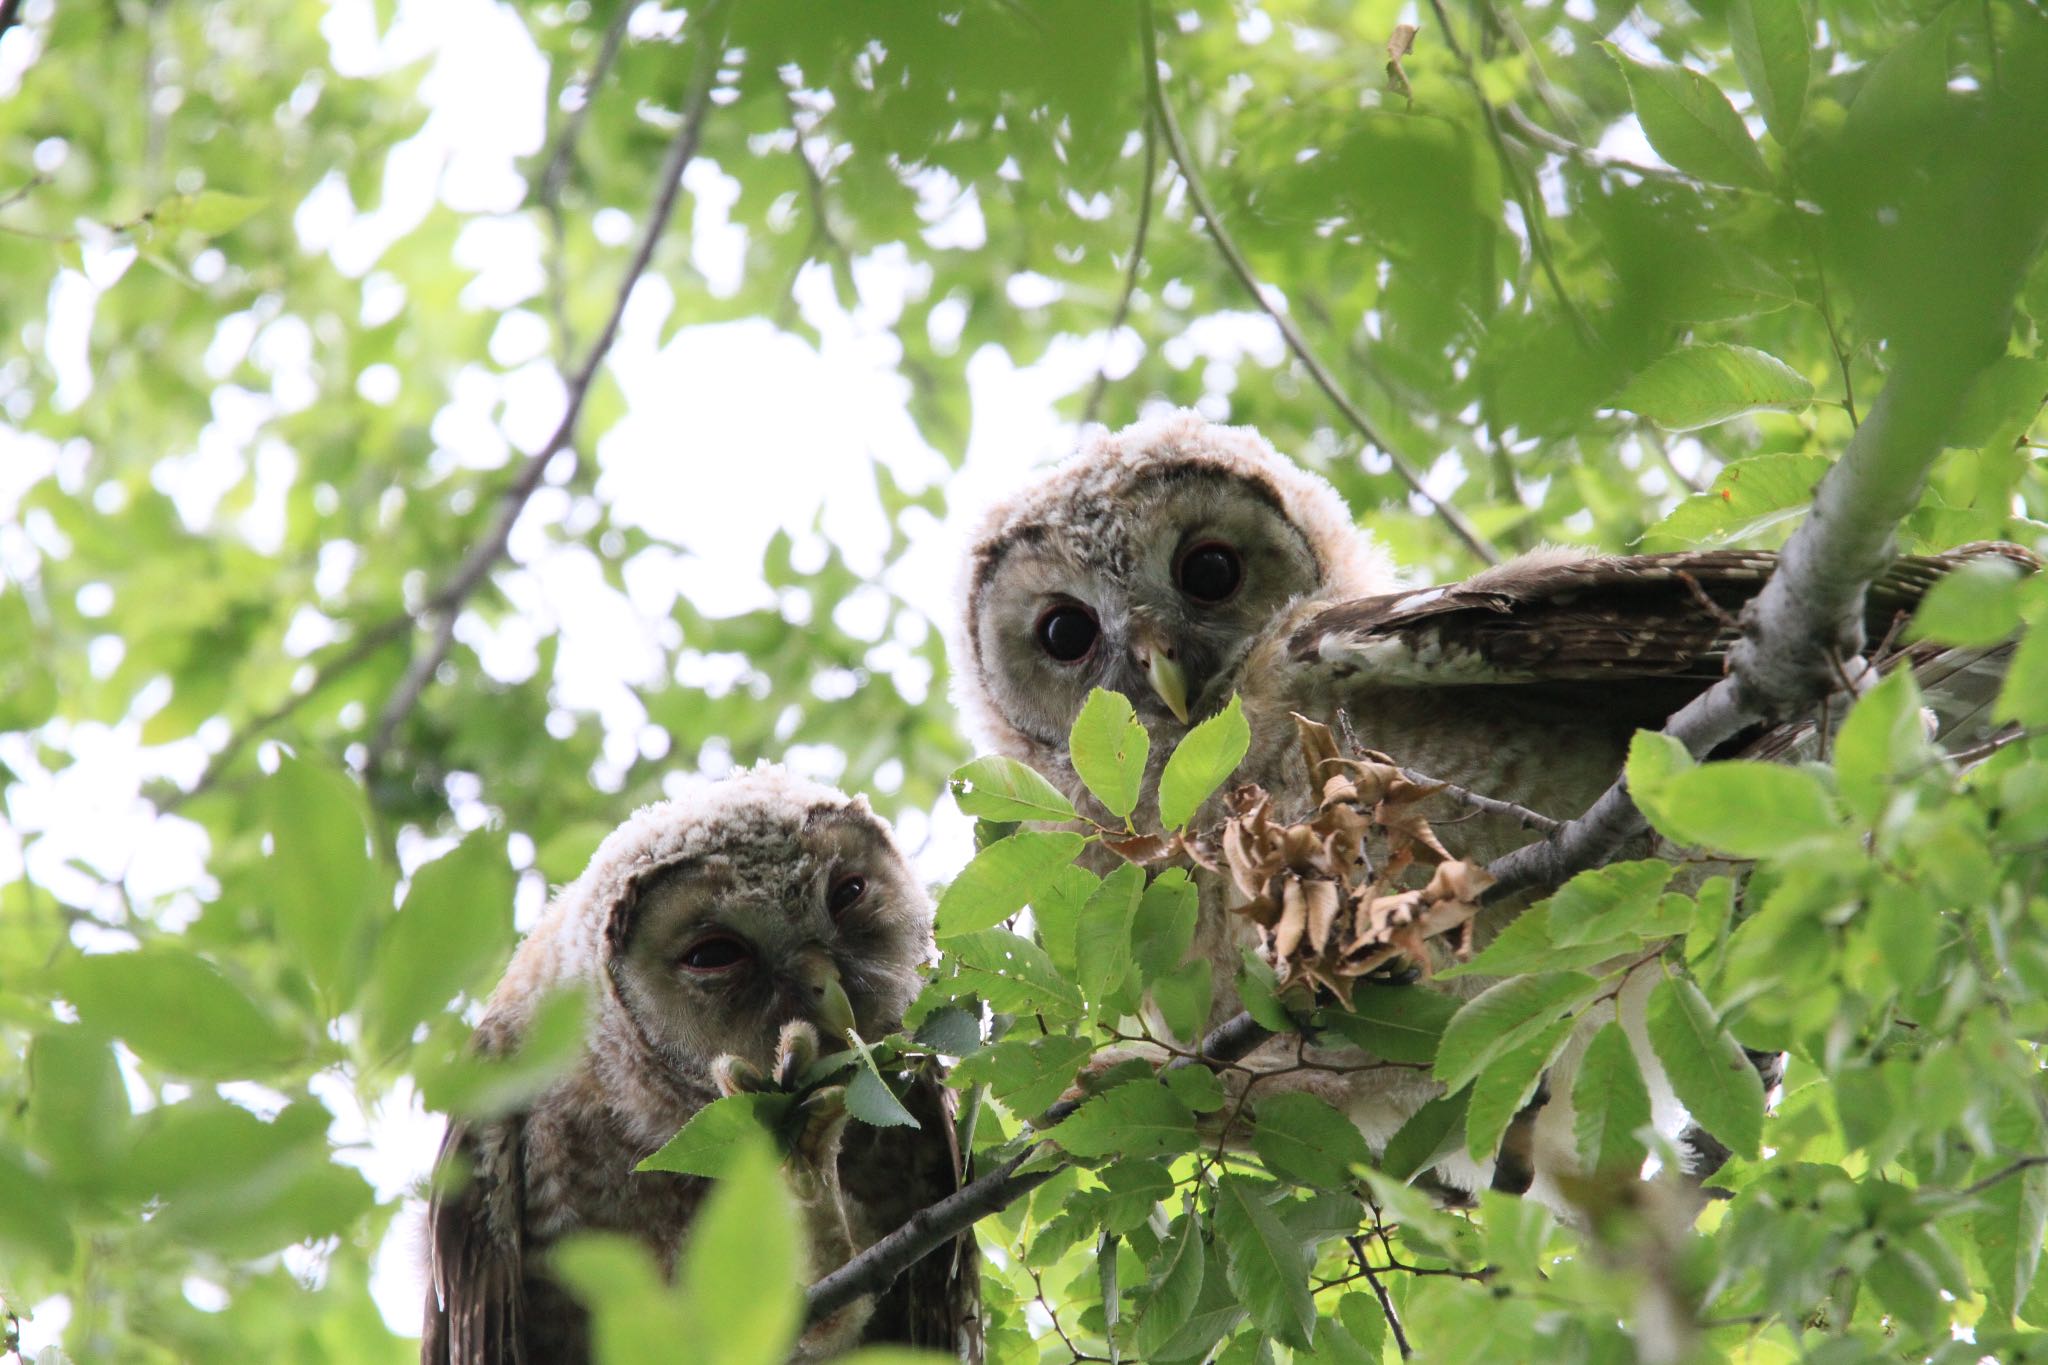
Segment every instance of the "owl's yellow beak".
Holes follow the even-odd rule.
[[[799,976],[816,994],[818,1001],[818,1024],[830,1038],[843,1044],[847,1033],[856,1027],[857,1021],[849,999],[843,987],[837,966],[829,954],[821,950],[813,950],[804,954],[799,966]]]
[[[1180,723],[1186,724],[1189,718],[1188,701],[1188,684],[1185,671],[1173,656],[1173,651],[1162,641],[1141,639],[1134,649],[1135,658],[1144,666],[1149,685]]]

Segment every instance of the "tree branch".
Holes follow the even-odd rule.
[[[1811,513],[1788,541],[1773,575],[1741,614],[1742,633],[1729,652],[1730,674],[1669,718],[1663,730],[1700,758],[1751,724],[1785,718],[1834,693],[1845,673],[1852,684],[1860,684],[1870,667],[1861,657],[1864,591],[1894,554],[1894,528],[1914,506],[1948,423],[1959,410],[1970,378],[1952,363],[1923,357],[1902,358],[1839,461],[1819,484]],[[1497,879],[1484,895],[1489,903],[1537,886],[1553,886],[1607,859],[1648,826],[1629,795],[1625,776],[1618,779],[1585,813],[1546,839],[1514,851],[1489,866]]]
[[[1393,447],[1345,391],[1309,345],[1293,318],[1275,305],[1218,214],[1160,82],[1150,3],[1141,4],[1141,36],[1150,104],[1197,213],[1202,217],[1205,229],[1235,275],[1277,327],[1290,350],[1338,410],[1368,442],[1386,455],[1395,471],[1473,553],[1488,565],[1501,563],[1501,555],[1456,506],[1435,496],[1426,486],[1421,474]]]
[[[618,56],[635,6],[622,4],[603,37],[599,52],[589,71],[578,84],[583,93],[581,103],[565,117],[551,148],[536,196],[554,238],[554,257],[548,272],[548,303],[556,334],[554,345],[563,365],[574,348],[568,317],[562,257],[566,250],[566,231],[560,199],[575,161],[575,152],[598,90]]]
[[[659,188],[636,250],[621,281],[607,321],[568,383],[565,411],[548,441],[527,460],[502,496],[499,513],[488,534],[417,611],[416,620],[436,622],[434,643],[415,658],[381,714],[363,764],[364,774],[377,771],[397,731],[452,648],[454,619],[506,552],[511,532],[555,456],[566,453],[574,464],[579,460],[572,444],[579,418],[599,371],[615,341],[625,309],[673,215],[680,194],[682,177],[697,150],[723,45],[723,16],[717,8],[710,15],[678,130],[660,172]]]
[[[1157,123],[1149,103],[1146,107],[1142,132],[1144,163],[1136,228],[1122,292],[1108,329],[1109,344],[1113,345],[1116,334],[1121,330],[1128,316],[1144,257],[1154,200],[1154,183],[1157,173]],[[1109,381],[1107,355],[1099,368],[1083,410],[1081,425],[1085,427],[1097,420]]]

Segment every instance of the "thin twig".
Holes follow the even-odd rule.
[[[1129,314],[1144,256],[1153,207],[1157,162],[1156,120],[1148,103],[1145,109],[1142,129],[1144,161],[1136,226],[1122,292],[1107,331],[1109,344],[1113,345]],[[1106,354],[1083,408],[1081,424],[1084,428],[1096,421],[1109,383]]]
[[[437,621],[433,645],[416,657],[381,714],[362,767],[365,774],[377,771],[396,733],[453,645],[452,622],[505,553],[514,525],[542,481],[547,467],[557,454],[568,454],[573,466],[580,462],[572,444],[578,420],[598,373],[616,339],[625,309],[672,217],[680,195],[682,178],[698,147],[723,44],[723,13],[711,12],[681,122],[661,169],[659,188],[637,249],[625,272],[606,323],[568,384],[565,411],[548,441],[528,459],[502,497],[499,513],[490,531],[420,608],[416,619]]]
[[[1816,253],[1816,276],[1819,288],[1817,308],[1826,327],[1831,347],[1841,373],[1844,391],[1843,405],[1853,428],[1860,425],[1855,399],[1851,369],[1851,358],[1848,350],[1843,344],[1834,317],[1827,283],[1825,266]]]
[[[1275,324],[1292,353],[1338,410],[1369,443],[1380,450],[1410,489],[1421,497],[1478,558],[1490,565],[1501,563],[1501,554],[1455,506],[1429,491],[1420,473],[1386,439],[1340,385],[1309,344],[1290,314],[1276,306],[1226,227],[1205,185],[1160,80],[1150,3],[1140,5],[1141,37],[1147,84],[1153,111],[1193,204],[1214,244],[1242,285]]]
[[[548,305],[554,324],[557,355],[565,362],[575,348],[567,313],[564,261],[567,240],[561,201],[577,148],[597,92],[620,52],[635,5],[622,4],[605,32],[599,52],[588,73],[577,83],[582,92],[581,104],[568,113],[555,138],[535,196],[554,238],[554,250],[548,273]]]
[[[1389,1294],[1370,1264],[1362,1261],[1361,1268],[1380,1305],[1392,1332],[1402,1359],[1411,1359],[1414,1353],[1400,1318]]]
[[[1957,1191],[1958,1197],[1969,1198],[1981,1193],[2026,1170],[2048,1165],[2048,1155],[2032,1155],[2015,1160],[1999,1170]]]

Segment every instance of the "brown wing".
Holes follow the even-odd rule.
[[[428,1211],[428,1289],[421,1354],[422,1365],[527,1365],[529,1358],[520,1233],[523,1199],[522,1129],[516,1117],[476,1130],[452,1122],[440,1148]]]
[[[851,1124],[843,1140],[840,1167],[842,1185],[872,1211],[885,1229],[893,1229],[960,1186],[964,1173],[955,1125],[956,1096],[933,1075],[920,1074],[904,1099],[920,1126],[916,1130]],[[984,1359],[980,1304],[979,1254],[972,1230],[926,1255],[880,1296],[862,1334],[863,1341],[924,1347],[975,1365]]]
[[[1296,661],[1321,663],[1333,681],[1428,687],[1658,678],[1710,681],[1723,674],[1727,649],[1736,637],[1734,615],[1766,582],[1778,560],[1773,552],[1734,550],[1565,559],[1549,553],[1523,557],[1461,583],[1341,603],[1320,611],[1297,628],[1288,645]],[[1935,581],[1966,559],[1995,555],[2036,571],[2040,563],[2018,546],[1983,542],[1932,556],[1897,559],[1872,586],[1866,601],[1865,635],[1874,645],[1889,639]]]

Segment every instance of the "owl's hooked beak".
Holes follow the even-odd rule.
[[[856,1028],[857,1022],[853,1008],[841,981],[837,965],[828,953],[821,949],[811,949],[799,961],[798,976],[816,997],[819,1023],[823,1032],[839,1046],[844,1046],[847,1034]]]
[[[1151,688],[1178,721],[1185,725],[1189,719],[1187,674],[1175,657],[1175,650],[1165,641],[1146,629],[1133,641],[1133,659],[1144,669]]]

